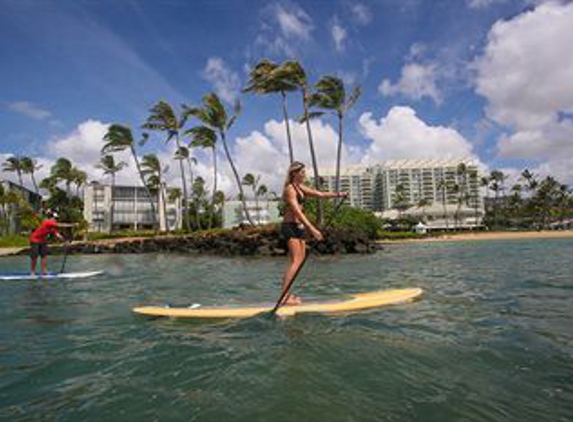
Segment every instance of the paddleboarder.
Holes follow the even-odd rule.
[[[326,192],[318,191],[303,184],[306,176],[305,164],[295,161],[289,167],[284,186],[283,195],[283,199],[286,205],[283,220],[281,227],[281,233],[283,237],[287,242],[289,251],[289,263],[282,281],[282,286],[283,294],[288,287],[290,283],[305,259],[306,253],[306,233],[310,234],[313,238],[319,241],[323,240],[323,235],[310,221],[304,213],[304,203],[307,197],[328,198],[342,198],[347,196],[347,193],[335,192]],[[297,305],[302,303],[301,298],[289,293],[283,300],[282,305]]]
[[[56,230],[61,227],[72,227],[74,224],[60,223],[56,220],[58,216],[56,212],[51,212],[49,218],[42,221],[37,229],[33,231],[29,239],[30,248],[31,268],[30,272],[32,276],[36,276],[36,266],[38,257],[41,257],[41,274],[46,276],[47,268],[48,242],[48,236],[53,235],[62,241],[65,241],[64,237]]]

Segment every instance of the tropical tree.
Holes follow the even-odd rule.
[[[12,156],[7,158],[5,162],[2,165],[2,170],[8,172],[13,172],[17,174],[18,179],[21,186],[23,186],[22,176],[23,170],[23,166],[21,158],[16,156]]]
[[[157,219],[156,210],[150,190],[145,181],[135,147],[135,143],[131,129],[126,126],[118,124],[112,124],[104,136],[104,141],[105,143],[101,151],[104,154],[112,153],[129,150],[135,163],[141,182],[146,191],[149,201],[151,210],[153,225],[157,228]],[[142,136],[142,142],[146,142],[148,136],[145,132]]]
[[[311,127],[310,122],[311,117],[310,110],[312,93],[307,78],[306,73],[301,65],[298,61],[287,61],[273,71],[273,77],[290,82],[300,90],[302,96],[303,116],[301,120],[305,122],[314,176],[314,185],[316,190],[320,190],[320,178]],[[323,222],[323,212],[322,201],[318,198],[318,202],[317,217],[321,226]]]
[[[441,193],[443,209],[443,215],[446,226],[446,230],[450,229],[449,228],[448,218],[447,211],[447,200],[448,188],[448,184],[445,178],[441,178],[437,181],[436,190]]]
[[[262,95],[280,93],[282,101],[283,116],[286,128],[288,146],[290,163],[294,162],[294,156],[287,104],[287,92],[297,91],[298,87],[294,81],[287,77],[284,77],[284,74],[278,75],[274,72],[279,66],[279,65],[267,59],[262,59],[254,66],[250,73],[250,78],[247,87],[242,90],[245,92],[251,92]]]
[[[71,171],[70,180],[71,178],[71,183],[75,184],[76,186],[76,196],[80,198],[80,192],[79,192],[81,187],[86,184],[87,180],[87,173],[81,170],[74,166]]]
[[[212,192],[211,211],[208,224],[208,229],[212,229],[213,219],[213,215],[215,211],[215,195],[217,191],[218,170],[217,161],[217,154],[216,150],[217,134],[212,128],[205,126],[196,126],[186,131],[185,134],[191,137],[191,146],[200,148],[211,149],[212,154],[213,172],[213,183]],[[198,210],[197,206],[195,210]]]
[[[164,192],[164,175],[168,172],[168,167],[163,167],[158,157],[154,154],[148,154],[143,156],[141,163],[142,172],[147,181],[148,188],[157,192],[157,204],[163,203],[163,212],[164,218],[163,222],[168,232],[169,228],[167,218],[167,213],[166,200]]]
[[[244,195],[240,177],[230,153],[226,138],[227,133],[240,113],[241,109],[239,101],[235,104],[234,113],[231,117],[228,117],[228,113],[218,97],[215,93],[211,93],[204,96],[202,100],[202,107],[192,107],[184,106],[184,115],[196,117],[202,124],[199,129],[194,128],[189,131],[192,133],[210,133],[207,137],[212,137],[211,131],[216,133],[222,142],[225,153],[233,173],[240,194],[245,215],[249,223],[253,225],[252,220],[244,199]]]
[[[257,212],[257,224],[260,224],[260,211],[258,193],[258,188],[260,181],[260,175],[255,176],[250,173],[248,173],[243,177],[242,184],[246,186],[250,186],[253,192],[253,195]]]
[[[35,172],[40,169],[43,165],[38,165],[36,160],[32,158],[28,157],[21,157],[21,164],[22,172],[26,174],[30,174],[31,180],[34,187],[36,193],[39,194],[39,189],[35,177]]]
[[[423,222],[426,222],[426,207],[430,205],[432,203],[426,198],[421,197],[417,203],[417,207],[422,209],[422,218]]]
[[[205,181],[201,176],[197,176],[194,181],[192,188],[193,203],[196,208],[196,213],[198,217],[196,222],[197,226],[197,230],[202,230],[202,225],[200,215],[200,210],[207,208],[205,199],[206,195],[205,186]]]
[[[188,193],[183,162],[184,158],[184,154],[181,149],[183,148],[180,137],[181,131],[187,119],[187,115],[183,113],[181,119],[177,116],[172,106],[168,103],[164,101],[159,101],[150,111],[150,115],[145,123],[143,124],[143,128],[151,130],[160,131],[166,133],[166,143],[174,139],[176,143],[176,153],[174,158],[179,161],[180,174],[183,192],[184,224],[186,230],[190,230],[188,206]]]
[[[116,174],[123,169],[129,165],[125,162],[121,161],[116,163],[114,156],[110,154],[106,154],[101,157],[99,163],[94,166],[103,171],[103,175],[109,175],[111,183],[111,196],[110,219],[110,234],[113,230],[114,219],[115,203],[115,186]]]
[[[58,158],[55,164],[51,168],[51,177],[58,183],[63,182],[66,187],[66,195],[70,197],[70,187],[74,179],[73,164],[69,159],[65,158]]]
[[[310,98],[310,106],[331,111],[338,117],[338,140],[335,179],[335,191],[339,193],[340,187],[340,175],[341,157],[343,141],[343,123],[345,115],[348,111],[357,101],[361,93],[361,87],[355,87],[351,94],[347,98],[344,83],[340,78],[332,76],[324,76],[319,80],[315,86],[315,91]],[[324,114],[320,112],[314,112],[313,115],[318,116]]]

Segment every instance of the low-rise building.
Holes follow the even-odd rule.
[[[153,196],[150,201],[146,188],[139,186],[114,186],[92,182],[84,189],[84,217],[88,223],[90,231],[99,232],[107,232],[112,229],[131,229],[136,230],[153,228],[154,222],[158,222],[161,231],[176,230],[182,228],[182,207],[180,198],[169,200],[169,188],[164,187],[162,194]],[[152,203],[156,213],[156,219],[153,218]]]
[[[257,225],[261,225],[280,222],[281,218],[277,201],[260,200],[258,201],[246,201],[246,205],[253,223]],[[228,201],[224,203],[222,215],[222,224],[223,228],[231,228],[239,226],[243,224],[249,224],[241,201]]]

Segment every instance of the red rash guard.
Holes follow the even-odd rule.
[[[58,223],[54,220],[49,219],[42,222],[40,226],[32,233],[29,239],[30,243],[47,243],[47,236],[51,234],[59,235],[56,229]]]

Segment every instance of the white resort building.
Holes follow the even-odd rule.
[[[90,231],[99,232],[108,232],[112,227],[112,203],[113,205],[113,229],[152,229],[154,221],[151,204],[145,188],[138,186],[115,186],[112,191],[112,186],[95,182],[91,182],[84,190],[84,217],[88,223]],[[182,225],[182,218],[181,199],[171,201],[167,200],[169,188],[163,188],[163,194],[152,198],[153,203],[161,231],[181,229]],[[163,198],[166,198],[165,204]]]
[[[423,221],[430,229],[473,228],[481,225],[484,213],[483,201],[480,195],[478,167],[471,159],[406,159],[386,161],[372,166],[352,167],[341,169],[341,191],[349,192],[349,201],[351,205],[374,211],[383,218],[396,218],[400,216],[409,216]],[[333,169],[323,169],[320,173],[324,189],[335,190],[335,173]]]

